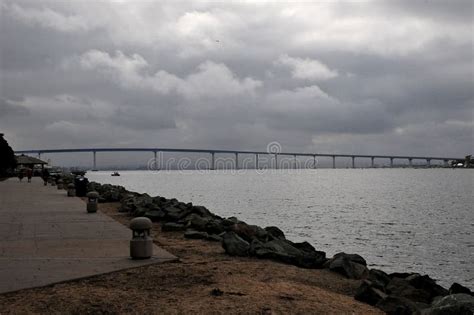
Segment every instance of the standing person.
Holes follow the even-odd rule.
[[[28,179],[28,183],[31,183],[31,181],[33,174],[33,170],[30,168],[29,167],[26,171],[27,179]]]
[[[18,177],[20,182],[22,182],[22,180],[24,176],[24,169],[20,169],[18,173]]]
[[[47,184],[47,183],[49,176],[49,172],[45,167],[42,171],[42,178],[44,182],[45,187]]]

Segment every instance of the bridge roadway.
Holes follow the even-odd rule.
[[[454,160],[464,160],[464,157],[445,157],[425,156],[371,155],[349,154],[312,153],[278,152],[255,151],[233,150],[194,149],[159,148],[79,148],[75,149],[46,149],[24,150],[15,151],[16,154],[37,154],[41,158],[41,154],[60,153],[72,153],[89,152],[93,153],[93,169],[97,168],[96,157],[96,152],[150,152],[154,153],[155,161],[158,152],[189,153],[206,153],[211,155],[211,168],[215,169],[215,154],[235,154],[235,168],[239,168],[238,163],[238,158],[239,154],[246,155],[255,155],[256,164],[258,165],[258,155],[273,155],[275,158],[275,164],[278,168],[278,156],[293,156],[295,159],[302,156],[314,158],[314,166],[316,166],[316,157],[332,157],[332,167],[336,169],[336,158],[351,158],[352,162],[352,167],[355,168],[355,158],[371,158],[371,167],[374,167],[374,159],[389,159],[391,168],[395,159],[400,160],[408,160],[410,167],[413,160],[425,160],[429,167],[432,160],[436,160],[443,161],[446,166],[448,162]]]

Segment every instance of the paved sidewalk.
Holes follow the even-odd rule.
[[[133,260],[129,258],[129,242],[131,238],[131,230],[100,212],[90,214],[86,213],[86,204],[80,198],[66,197],[66,191],[50,186],[43,186],[41,179],[34,178],[32,183],[20,182],[15,178],[0,182],[0,293],[40,286],[135,267],[173,260],[177,257],[154,245],[154,257],[147,260]]]

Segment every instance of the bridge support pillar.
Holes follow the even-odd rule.
[[[155,171],[158,170],[158,166],[157,155],[157,151],[153,151],[154,156],[154,160],[153,165]]]
[[[336,156],[332,156],[332,168],[335,169],[336,167]]]
[[[96,151],[93,151],[93,170],[96,170],[97,169],[96,160]]]
[[[41,152],[38,152],[38,159],[41,159]]]
[[[352,168],[355,168],[355,156],[352,156]]]
[[[394,158],[392,156],[390,159],[390,165],[391,169],[393,166],[393,162]]]
[[[427,165],[429,167],[431,167],[431,159],[426,159]]]
[[[255,169],[257,169],[258,171],[259,167],[259,155],[257,154],[255,154]]]
[[[297,169],[297,155],[294,155],[294,167],[292,168]]]
[[[211,152],[211,163],[210,168],[211,170],[215,170],[215,152]]]
[[[316,155],[314,155],[313,158],[313,169],[316,169],[316,161],[317,163],[316,159]]]
[[[408,159],[409,165],[411,167],[413,167],[413,159],[411,158]]]
[[[235,153],[235,169],[239,169],[238,154],[239,153]]]
[[[374,162],[375,157],[371,157],[371,167],[374,168],[375,167]]]
[[[274,165],[275,169],[278,169],[278,156],[276,153],[274,156],[275,167]]]
[[[444,167],[449,167],[449,160],[443,160],[444,164]]]

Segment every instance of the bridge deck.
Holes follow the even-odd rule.
[[[464,160],[464,157],[448,157],[426,156],[389,155],[348,154],[326,153],[283,152],[275,153],[263,151],[226,150],[206,149],[190,149],[168,148],[78,148],[76,149],[46,149],[24,150],[15,151],[16,154],[36,154],[59,153],[68,153],[89,152],[93,153],[102,152],[163,152],[186,153],[229,154],[236,154],[267,155],[272,154],[282,156],[332,157],[361,158],[407,159],[416,160],[439,160],[443,161],[452,160]]]

